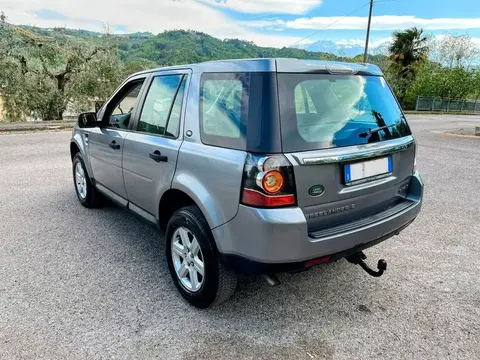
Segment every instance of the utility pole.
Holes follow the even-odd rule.
[[[373,6],[374,0],[370,0],[369,16],[368,21],[368,25],[367,30],[365,47],[364,56],[363,62],[366,63],[367,61],[368,51],[369,39],[370,33],[371,21]]]

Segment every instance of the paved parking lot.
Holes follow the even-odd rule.
[[[426,184],[424,209],[416,222],[399,236],[366,251],[371,263],[382,257],[388,260],[389,267],[385,277],[375,279],[345,261],[317,267],[309,272],[281,276],[282,286],[269,288],[261,278],[242,277],[236,295],[228,302],[213,310],[202,311],[192,308],[181,299],[170,280],[163,252],[162,235],[123,210],[111,205],[98,210],[88,210],[80,206],[75,196],[71,175],[68,145],[70,133],[62,132],[0,135],[0,359],[7,359],[297,359],[371,359],[380,358],[417,359],[479,359],[480,344],[480,139],[443,135],[439,131],[461,126],[480,126],[480,117],[409,116],[420,145],[418,163]]]

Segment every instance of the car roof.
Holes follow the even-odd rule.
[[[224,60],[210,61],[194,64],[174,66],[152,69],[137,73],[131,76],[156,72],[186,69],[191,69],[193,73],[216,72],[267,72],[290,73],[318,73],[341,74],[383,75],[378,66],[372,64],[354,63],[339,62],[318,60],[303,60],[291,58],[257,58],[255,59],[244,59]]]

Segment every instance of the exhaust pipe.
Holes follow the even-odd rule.
[[[280,285],[281,283],[277,276],[274,274],[267,274],[263,276],[267,283],[270,287],[274,287]]]

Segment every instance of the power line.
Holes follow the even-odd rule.
[[[366,3],[340,18],[320,29],[315,31],[307,36],[295,42],[288,46],[286,48],[291,47],[298,44],[299,43],[324,30],[339,22],[349,16],[362,9],[371,3],[370,2],[370,1]],[[378,1],[373,1],[373,3],[380,3],[396,1],[397,0],[376,0]],[[308,49],[308,45],[305,49],[305,50]]]
[[[291,47],[307,39],[321,31],[322,31],[337,23],[345,18],[362,9],[366,6],[369,5],[370,2],[368,2],[363,5],[344,16],[331,23],[324,27],[318,30],[290,45],[287,47]]]

